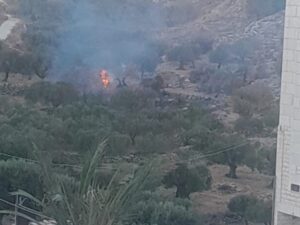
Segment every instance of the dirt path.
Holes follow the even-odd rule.
[[[11,32],[16,25],[18,24],[19,20],[15,18],[9,17],[8,16],[8,20],[7,20],[3,23],[0,25],[0,39],[1,41],[6,40],[11,33]]]
[[[20,22],[19,19],[15,18],[10,15],[7,14],[7,20],[3,22],[0,26],[0,41],[3,41],[7,39],[16,25]],[[5,7],[7,4],[4,0],[0,0],[0,4],[3,4]],[[4,11],[5,13],[5,8]]]

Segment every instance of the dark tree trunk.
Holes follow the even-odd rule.
[[[186,137],[185,139],[184,137],[183,144],[185,146],[189,146],[190,144],[191,137],[190,139],[190,137]]]
[[[185,186],[177,186],[176,194],[176,198],[188,198],[189,200],[189,196],[190,192],[189,194],[186,188],[185,187]]]
[[[9,71],[5,71],[5,76],[3,80],[3,82],[7,82],[9,77]]]
[[[221,69],[222,64],[220,63],[219,62],[217,68],[220,69]]]
[[[184,61],[180,60],[179,62],[180,64],[178,70],[184,70],[185,69],[184,66]]]
[[[119,78],[117,78],[118,83],[117,88],[121,88],[122,86],[122,84]]]
[[[192,63],[192,68],[195,69],[196,68],[195,63],[195,61],[193,59],[191,63]]]
[[[126,82],[126,78],[123,78],[122,81],[122,85],[123,87],[127,87],[128,86]]]
[[[141,68],[141,80],[145,79],[144,78],[145,71],[144,68]]]
[[[41,68],[37,66],[38,67],[35,67],[33,68],[34,72],[36,75],[37,76],[42,79],[42,80],[46,78],[48,70],[48,67]]]
[[[269,183],[268,188],[273,188],[274,186],[274,178],[272,178],[272,180],[270,184]]]
[[[134,147],[135,143],[135,139],[136,135],[132,135],[131,137],[130,135],[131,143]]]
[[[243,74],[243,84],[245,85],[247,82],[247,75],[245,71]]]
[[[248,225],[248,221],[249,220],[245,219],[244,220],[245,225]]]
[[[40,79],[44,80],[46,78],[46,74],[37,72],[35,72],[36,76],[38,76]]]
[[[230,164],[229,167],[230,169],[228,174],[225,175],[230,178],[237,179],[236,171],[237,167],[235,164]]]
[[[179,83],[180,88],[184,89],[184,79],[180,78]]]

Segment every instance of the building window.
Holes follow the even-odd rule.
[[[295,192],[300,192],[300,185],[292,184],[291,185],[291,190]]]

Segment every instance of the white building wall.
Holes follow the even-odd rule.
[[[300,0],[286,0],[286,7],[284,43],[281,93],[280,114],[280,118],[277,147],[276,186],[274,220],[274,225],[300,225]]]

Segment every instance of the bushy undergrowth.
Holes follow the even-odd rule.
[[[232,212],[237,214],[238,215],[244,220],[244,224],[247,225],[249,220],[250,221],[256,223],[263,223],[267,225],[271,225],[272,215],[272,205],[270,201],[264,201],[259,199],[254,196],[246,195],[241,195],[235,197],[231,199],[228,205],[228,209]]]
[[[121,160],[133,155],[140,155],[142,159],[152,158],[158,154],[181,152],[183,146],[186,150],[186,155],[200,157],[211,156],[206,159],[209,163],[221,163],[229,166],[228,177],[237,178],[236,170],[239,165],[247,165],[253,169],[265,170],[264,166],[272,160],[265,161],[257,158],[257,149],[240,135],[224,129],[221,123],[212,116],[208,111],[196,106],[189,106],[183,109],[177,105],[157,106],[157,93],[149,90],[132,89],[124,88],[118,90],[108,98],[92,95],[80,95],[70,86],[62,83],[54,84],[44,82],[31,86],[25,92],[25,102],[15,103],[6,100],[1,108],[0,147],[7,156],[2,155],[0,159],[7,160],[14,156],[36,160],[36,153],[34,149],[38,149],[50,163],[61,163],[53,173],[67,173],[67,177],[62,178],[61,182],[73,183],[67,186],[73,188],[75,183],[83,179],[79,176],[81,169],[76,167],[96,149],[100,142],[105,140],[104,151],[109,160]],[[132,224],[169,224],[174,225],[185,224],[196,225],[199,221],[187,206],[172,200],[156,199],[153,195],[153,199],[147,198],[138,202],[134,218],[125,223]],[[1,161],[0,170],[6,172],[2,175],[5,182],[1,183],[4,195],[8,196],[8,191],[20,188],[42,198],[47,198],[47,193],[52,185],[44,180],[39,174],[34,165],[29,164],[24,167],[26,173],[28,165],[28,175],[20,176],[20,167],[13,167],[8,171],[8,167],[22,162],[16,161]],[[166,187],[177,186],[177,197],[188,198],[190,193],[208,190],[211,184],[210,170],[204,166],[196,167],[180,167],[169,173],[164,180]],[[99,170],[93,181],[100,188],[109,185],[113,175]],[[151,178],[148,185],[152,191],[163,183]],[[162,177],[165,173],[161,171],[156,175]],[[242,124],[238,128],[243,130],[246,125]],[[259,159],[263,164],[253,163]],[[258,126],[253,132],[261,131]],[[64,168],[64,164],[72,165]],[[48,93],[43,90],[53,90]],[[35,185],[34,189],[29,185]]]
[[[38,166],[32,163],[29,163],[25,161],[17,160],[10,160],[6,161],[2,160],[0,163],[0,194],[1,198],[5,198],[5,199],[9,198],[9,192],[18,191],[16,190],[20,189],[24,190],[39,198],[43,198],[43,179]]]
[[[133,90],[125,89],[117,91],[109,100],[98,99],[94,96],[80,96],[71,86],[62,83],[54,84],[45,82],[35,84],[25,91],[25,97],[29,101],[25,104],[19,104],[12,108],[8,107],[3,111],[3,122],[0,126],[0,133],[1,145],[5,152],[24,157],[29,156],[33,142],[43,151],[58,152],[71,151],[83,154],[93,150],[100,140],[108,139],[108,154],[115,155],[124,155],[130,152],[155,153],[162,153],[174,151],[183,145],[196,145],[197,139],[205,131],[209,136],[211,131],[216,131],[221,125],[205,111],[199,108],[193,108],[183,111],[175,107],[167,111],[155,106],[156,94],[151,91]]]
[[[188,200],[176,199],[168,199],[161,196],[155,193],[147,192],[135,206],[132,211],[132,217],[129,221],[125,221],[125,225],[153,225],[151,224],[164,225],[166,224],[171,225],[183,225],[181,224],[189,225],[193,225],[200,224],[200,220],[199,216],[194,213],[190,210],[191,204]]]

